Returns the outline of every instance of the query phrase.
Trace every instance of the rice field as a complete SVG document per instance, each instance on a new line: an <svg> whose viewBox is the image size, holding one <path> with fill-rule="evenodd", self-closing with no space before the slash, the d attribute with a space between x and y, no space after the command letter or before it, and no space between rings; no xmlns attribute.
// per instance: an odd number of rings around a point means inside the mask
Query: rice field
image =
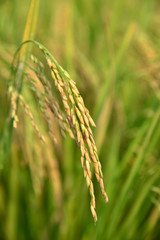
<svg viewBox="0 0 160 240"><path fill-rule="evenodd" d="M9 1L3 0L0 4L0 157L0 240L79 240L159 240L160 236L160 87L160 53L159 49L160 29L160 20L159 16L160 4L159 0L115 0L111 1L99 0L86 1L82 0L59 1L39 0L24 1L16 0Z"/></svg>

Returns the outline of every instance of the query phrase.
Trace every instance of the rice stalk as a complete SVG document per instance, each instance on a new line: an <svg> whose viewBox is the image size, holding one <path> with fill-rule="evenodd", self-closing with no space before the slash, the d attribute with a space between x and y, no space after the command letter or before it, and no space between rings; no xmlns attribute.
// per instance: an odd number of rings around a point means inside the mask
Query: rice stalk
<svg viewBox="0 0 160 240"><path fill-rule="evenodd" d="M63 124L63 128L69 132L71 136L75 139L81 151L81 163L86 181L87 186L89 190L91 198L90 207L95 223L97 220L97 215L95 210L96 206L95 202L94 185L93 187L91 168L91 162L94 167L94 171L95 175L100 187L102 195L103 195L106 203L108 202L108 198L104 188L103 176L101 164L98 157L97 150L94 139L91 127L95 127L96 125L91 117L89 112L85 105L83 100L76 86L76 83L72 80L70 76L56 61L46 48L41 44L35 41L29 40L21 44L21 45L17 51L16 55L24 44L31 42L37 46L43 53L50 69L52 78L54 82L55 86L59 92L62 100L66 115L65 117L61 112L59 105L55 100L52 93L52 88L50 83L45 76L43 66L38 59L31 55L31 60L38 65L38 69L31 67L30 68L36 75L38 79L41 83L44 89L43 106L44 114L47 121L50 127L50 120L46 108L47 104L56 117L61 128L62 123L66 122L67 126ZM34 121L32 115L29 110L29 106L24 103L22 96L19 96L20 101L24 108L26 113L30 118L32 124L41 140L45 141L43 137L40 133L37 126ZM50 130L50 134L53 135L51 131ZM38 99L40 97L37 95Z"/></svg>

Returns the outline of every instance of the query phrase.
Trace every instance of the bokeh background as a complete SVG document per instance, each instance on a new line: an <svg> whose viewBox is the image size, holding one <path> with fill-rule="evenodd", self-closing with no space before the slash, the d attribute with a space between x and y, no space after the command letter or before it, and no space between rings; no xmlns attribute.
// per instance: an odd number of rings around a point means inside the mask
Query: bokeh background
<svg viewBox="0 0 160 240"><path fill-rule="evenodd" d="M40 109L31 91L25 89L23 94L32 111L34 118L47 140L46 144L41 143L23 109L18 110L19 121L17 129L14 129L5 156L0 155L1 168L0 173L0 240L48 240L52 239L83 240L156 240L160 239L160 115L160 0L91 0L58 0L33 1L15 0L0 0L0 142L2 147L9 103L7 95L7 89L10 78L10 69L14 53L22 41L26 27L27 17L31 2L37 2L35 16L37 20L32 38L42 43L53 55L62 67L67 70L76 82L84 101L97 125L93 130L104 175L104 184L109 197L109 203L106 205L101 195L99 187L93 175L93 181L95 186L96 206L98 220L95 224L90 211L90 198L83 174L80 161L80 150L74 141L67 135L63 138L53 118L53 128L58 141L55 146L49 137L46 124L41 117ZM40 53L33 48L39 58L44 61Z"/></svg>

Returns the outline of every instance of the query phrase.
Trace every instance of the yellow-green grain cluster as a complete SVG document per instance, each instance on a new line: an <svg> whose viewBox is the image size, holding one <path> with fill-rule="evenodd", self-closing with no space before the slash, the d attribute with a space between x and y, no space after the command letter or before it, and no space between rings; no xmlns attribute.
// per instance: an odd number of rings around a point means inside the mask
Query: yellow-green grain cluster
<svg viewBox="0 0 160 240"><path fill-rule="evenodd" d="M81 162L86 180L87 185L89 188L91 199L90 208L95 221L97 221L97 217L95 209L95 200L94 189L90 167L91 162L93 162L95 175L100 186L101 190L106 202L108 202L108 198L106 193L104 189L103 175L100 162L97 154L97 150L90 125L95 128L95 124L89 113L88 109L85 107L84 102L77 88L75 83L65 71L61 69L63 73L66 78L66 82L63 77L58 70L54 62L52 62L50 58L47 58L48 65L51 69L52 76L54 80L56 86L61 95L66 114L67 118L68 126L73 129L74 137L81 151Z"/></svg>
<svg viewBox="0 0 160 240"><path fill-rule="evenodd" d="M32 67L28 65L28 71L32 72L30 74L26 74L31 85L31 87L39 101L40 107L44 115L44 117L48 125L49 133L54 143L57 141L52 130L51 124L51 120L49 112L50 111L53 113L63 135L65 134L64 131L67 131L73 139L75 139L81 151L81 163L86 181L87 186L89 190L91 198L90 207L95 223L97 220L97 215L95 209L96 208L95 199L94 188L92 180L91 163L94 167L94 172L97 180L100 186L101 192L104 197L106 202L108 202L108 198L104 188L103 175L100 161L99 160L95 143L91 127L95 127L96 126L93 120L90 115L88 110L85 106L84 102L76 86L76 84L65 70L63 70L46 48L39 43L35 41L28 41L24 43L30 42L34 43L42 51L44 55L51 72L51 75L54 81L55 86L59 92L63 103L66 115L63 113L58 103L53 95L52 87L50 83L45 74L43 65L35 56L31 55L31 61L35 64L37 68ZM20 104L24 107L26 113L31 120L31 122L41 140L44 141L44 137L40 133L27 104L24 103L24 99L19 95ZM14 95L12 93L12 99L11 99L13 107L12 115L15 115L16 108ZM34 75L32 79L31 74Z"/></svg>

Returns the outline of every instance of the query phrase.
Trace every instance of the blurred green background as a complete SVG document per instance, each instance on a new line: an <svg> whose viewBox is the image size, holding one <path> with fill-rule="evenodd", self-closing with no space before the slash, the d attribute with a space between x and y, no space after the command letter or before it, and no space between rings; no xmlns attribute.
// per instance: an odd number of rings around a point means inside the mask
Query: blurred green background
<svg viewBox="0 0 160 240"><path fill-rule="evenodd" d="M37 20L32 38L40 42L47 47L63 68L67 70L76 82L84 101L97 125L94 134L103 171L105 188L109 197L109 202L106 206L101 195L99 187L94 178L95 191L98 220L95 225L90 210L90 198L83 174L80 161L80 151L75 142L68 136L62 137L55 123L55 133L58 140L56 147L49 138L48 131L37 106L33 95L29 90L23 91L27 104L31 107L35 120L47 139L47 144L41 143L23 110L19 109L18 113L20 121L17 128L13 132L11 143L6 150L6 157L1 155L0 186L0 240L48 240L52 239L83 240L160 240L160 97L160 0L94 0L90 1L84 0L44 0L31 0L37 4L33 14ZM7 96L7 88L10 78L10 68L14 53L22 41L26 27L26 23L31 1L13 0L0 0L0 142L4 140L4 131L9 103Z"/></svg>

